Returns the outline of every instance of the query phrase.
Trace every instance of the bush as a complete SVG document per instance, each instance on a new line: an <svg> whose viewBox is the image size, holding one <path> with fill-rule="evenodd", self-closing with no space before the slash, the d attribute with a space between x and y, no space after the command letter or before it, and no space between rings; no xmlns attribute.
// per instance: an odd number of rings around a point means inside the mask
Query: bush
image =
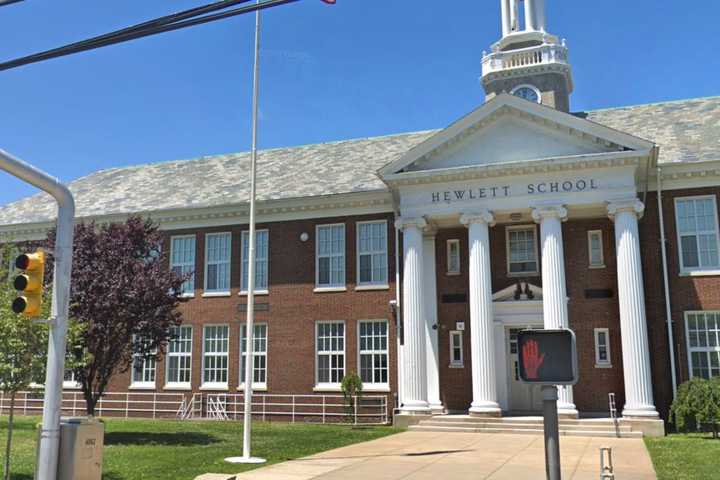
<svg viewBox="0 0 720 480"><path fill-rule="evenodd" d="M345 402L347 416L349 422L353 422L355 413L355 403L353 397L361 395L363 388L362 380L355 372L351 372L342 379L341 386Z"/></svg>
<svg viewBox="0 0 720 480"><path fill-rule="evenodd" d="M720 422L720 378L716 377L710 380L695 378L681 385L678 389L677 397L671 407L670 415L671 420L679 431L698 430L702 423L715 422Z"/></svg>

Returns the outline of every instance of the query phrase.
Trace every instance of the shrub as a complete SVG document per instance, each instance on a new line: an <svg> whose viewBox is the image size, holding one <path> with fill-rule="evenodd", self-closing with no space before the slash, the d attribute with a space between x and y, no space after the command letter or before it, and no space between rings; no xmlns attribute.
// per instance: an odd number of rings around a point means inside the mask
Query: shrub
<svg viewBox="0 0 720 480"><path fill-rule="evenodd" d="M720 422L720 378L709 379L695 378L683 384L678 388L677 397L671 406L670 417L677 429L681 431L697 430L702 423L713 422Z"/></svg>
<svg viewBox="0 0 720 480"><path fill-rule="evenodd" d="M355 406L354 398L355 396L360 397L362 393L363 386L361 378L355 372L351 372L342 379L341 386L345 402L347 418L349 422L354 422Z"/></svg>

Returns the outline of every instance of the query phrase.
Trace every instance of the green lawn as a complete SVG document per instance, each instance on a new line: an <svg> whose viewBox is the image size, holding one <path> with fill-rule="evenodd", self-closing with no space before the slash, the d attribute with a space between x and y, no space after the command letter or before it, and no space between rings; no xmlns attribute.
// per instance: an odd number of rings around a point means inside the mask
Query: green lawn
<svg viewBox="0 0 720 480"><path fill-rule="evenodd" d="M242 455L242 424L234 422L123 420L106 419L106 426L103 480L190 480L203 473L236 473L253 467L233 466L223 462L224 457ZM379 438L400 431L391 427L368 427L354 428L339 426L255 422L253 426L253 455L267 458L269 463L276 463L351 444ZM36 433L35 428L40 419L36 417L17 417L13 444L11 478L15 480L27 480L33 478ZM5 441L7 433L7 416L0 421L0 458L4 463Z"/></svg>
<svg viewBox="0 0 720 480"><path fill-rule="evenodd" d="M672 434L662 438L646 438L645 442L652 458L659 480L701 480L720 479L720 440L712 438L711 434Z"/></svg>

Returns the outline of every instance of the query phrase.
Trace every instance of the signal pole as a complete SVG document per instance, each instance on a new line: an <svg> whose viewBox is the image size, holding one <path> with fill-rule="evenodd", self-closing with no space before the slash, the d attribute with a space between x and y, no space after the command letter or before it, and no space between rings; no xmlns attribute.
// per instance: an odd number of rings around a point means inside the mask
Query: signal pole
<svg viewBox="0 0 720 480"><path fill-rule="evenodd" d="M0 149L0 169L50 194L58 203L58 211L56 241L53 254L55 259L51 318L49 324L49 333L47 367L44 404L37 465L36 478L44 480L56 480L58 463L61 407L68 320L73 244L75 205L71 192L55 178Z"/></svg>

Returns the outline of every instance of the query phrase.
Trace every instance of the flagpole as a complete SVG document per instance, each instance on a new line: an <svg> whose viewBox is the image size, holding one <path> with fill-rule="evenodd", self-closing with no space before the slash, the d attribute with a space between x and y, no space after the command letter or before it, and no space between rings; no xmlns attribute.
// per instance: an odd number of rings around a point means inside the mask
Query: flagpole
<svg viewBox="0 0 720 480"><path fill-rule="evenodd" d="M261 12L257 9L256 14L254 68L253 81L252 126L251 175L250 198L249 237L248 239L247 298L246 347L244 398L243 444L243 456L226 458L226 462L252 464L265 463L266 459L251 457L252 397L252 385L254 378L254 358L253 354L254 340L254 304L255 282L256 236L256 177L257 155L258 118L259 78L260 48ZM258 5L260 0L255 0Z"/></svg>

